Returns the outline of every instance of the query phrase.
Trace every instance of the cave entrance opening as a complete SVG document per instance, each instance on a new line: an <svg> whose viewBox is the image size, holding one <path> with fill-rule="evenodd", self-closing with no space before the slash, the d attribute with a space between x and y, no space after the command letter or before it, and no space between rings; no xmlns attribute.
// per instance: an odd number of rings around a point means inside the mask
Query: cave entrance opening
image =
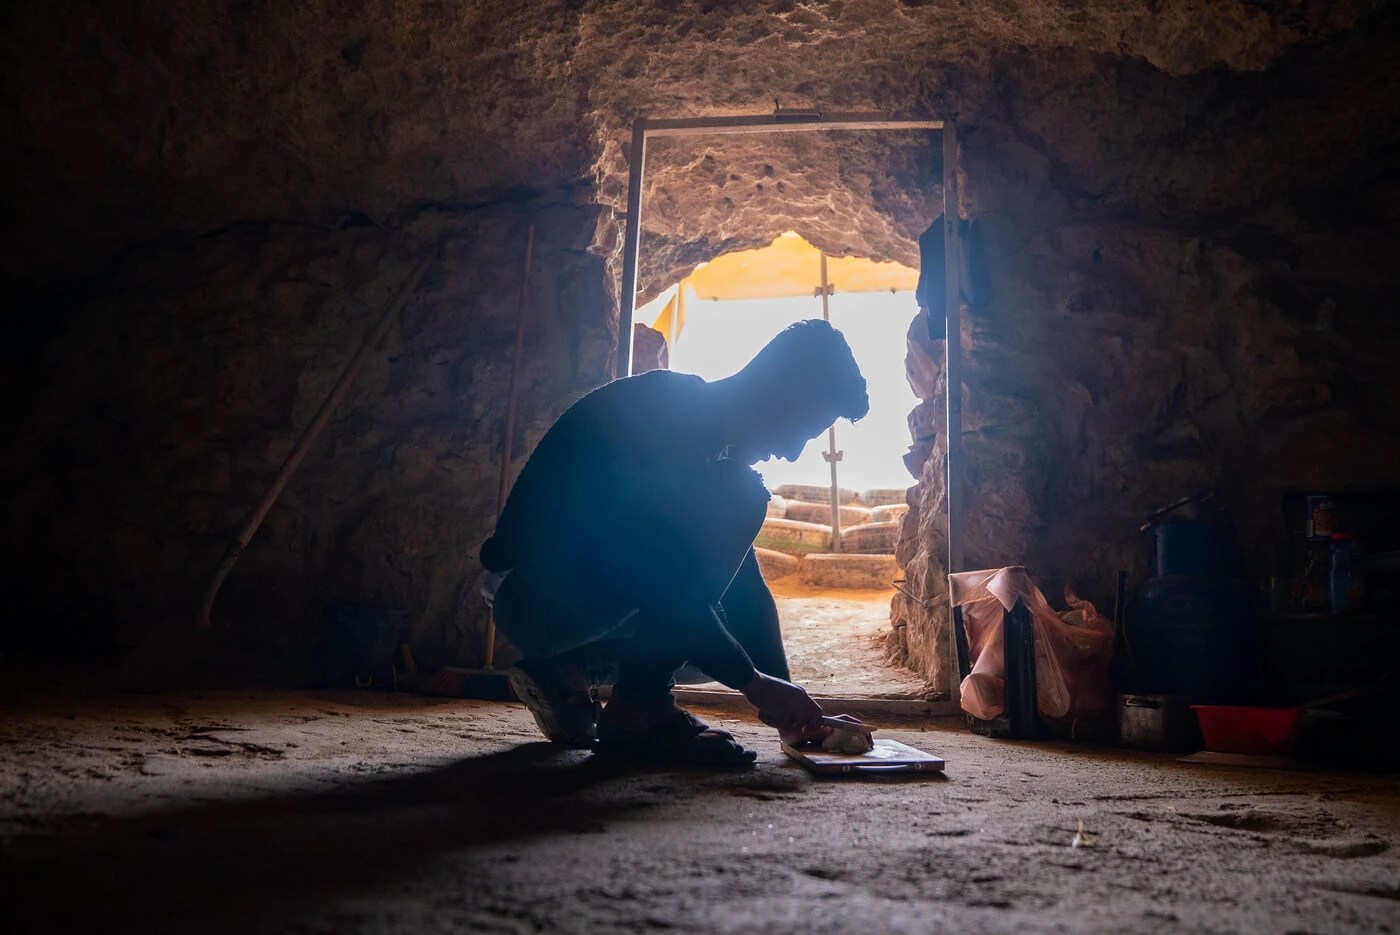
<svg viewBox="0 0 1400 935"><path fill-rule="evenodd" d="M645 164L648 138L832 130L941 130L943 152L943 214L958 218L956 133L952 125L940 120L913 120L866 114L831 115L814 112L779 111L772 114L670 120L643 118L635 122L630 153L628 203L619 313L617 376L632 373L633 337L642 233ZM947 454L945 484L949 535L948 570L960 570L961 562L961 392L947 393ZM960 386L961 356L957 224L949 224L950 235L944 238L945 294L953 299L946 310L945 371L948 386ZM957 672L951 631L938 630L932 639L948 649L940 654L937 671L921 673L931 687L944 689L955 707L957 702ZM791 607L784 620L814 617L810 607ZM887 631L890 618L888 600L884 600L879 617ZM839 515L840 503L830 503L834 521ZM840 495L833 481L832 502ZM828 296L824 288L817 293L825 300ZM835 453L833 438L827 453ZM796 601L811 595L793 595Z"/></svg>
<svg viewBox="0 0 1400 935"><path fill-rule="evenodd" d="M897 568L894 554L910 476L902 461L907 442L906 413L919 403L900 367L889 365L893 349L903 349L915 307L913 294L918 272L894 262L879 263L856 257L829 258L794 232L787 232L767 247L727 254L702 267L637 310L637 322L651 325L666 341L670 369L716 380L740 369L772 337L794 321L822 316L843 332L867 381L871 412L854 424L843 421L810 443L795 461L772 459L754 465L774 496L757 542L761 567L778 603L793 679L819 696L916 699L928 694L928 683L910 670L887 664L885 647Z"/></svg>

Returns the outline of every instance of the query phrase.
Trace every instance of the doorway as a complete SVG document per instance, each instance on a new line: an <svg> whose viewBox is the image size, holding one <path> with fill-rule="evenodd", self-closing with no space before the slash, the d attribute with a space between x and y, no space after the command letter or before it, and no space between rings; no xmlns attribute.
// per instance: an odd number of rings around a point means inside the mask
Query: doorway
<svg viewBox="0 0 1400 935"><path fill-rule="evenodd" d="M634 124L629 155L630 169L620 287L616 375L622 376L632 372L634 311L638 292L648 140L662 138L779 134L806 136L810 132L836 131L832 138L839 158L846 152L834 141L851 136L850 131L941 131L941 213L947 218L959 218L957 133L953 124L942 120L893 117L879 114L848 114L778 109L771 114L670 119L639 118ZM939 577L962 568L962 391L945 393L946 413L943 436L946 446L943 494L947 523L946 562L923 552L928 567L919 569L921 579L931 574ZM947 298L944 337L944 371L947 387L961 387L961 346L958 224L948 224L942 245L943 295ZM743 182L743 175L729 173L711 177L712 202L697 212L700 226L681 224L679 244L697 243L693 233L707 231L715 244L734 243L733 200L721 191L729 181ZM922 615L933 632L918 637L936 648L925 675L945 690L952 706L957 707L958 681L950 614ZM794 216L815 220L823 212L832 218L831 197L848 193L828 191L818 204L807 205L813 211ZM723 168L708 154L694 164L701 174ZM707 257L699 256L689 263L673 254L670 268L680 273ZM846 205L864 218L870 217L867 206L847 199ZM893 218L912 209L908 200L895 204ZM647 292L655 295L657 268L652 270ZM764 180L774 175L772 166L764 163L759 174ZM842 241L841 228L831 228L831 240ZM780 179L771 187L788 199ZM763 192L768 184L759 180L752 188Z"/></svg>
<svg viewBox="0 0 1400 935"><path fill-rule="evenodd" d="M924 699L935 691L923 677L888 660L886 651L897 566L894 553L911 478L902 460L909 443L907 413L920 402L903 375L906 334L918 311L913 294L918 272L896 263L878 263L858 257L831 258L825 303L821 297L827 257L792 231L765 247L728 254L702 266L637 310L636 321L657 331L666 344L669 369L713 380L735 373L776 334L797 320L827 317L845 337L867 382L871 411L857 423L843 421L809 443L795 462L772 459L753 465L774 495L757 544L762 570L777 602L793 679L816 696L868 699ZM833 488L839 508L831 510Z"/></svg>

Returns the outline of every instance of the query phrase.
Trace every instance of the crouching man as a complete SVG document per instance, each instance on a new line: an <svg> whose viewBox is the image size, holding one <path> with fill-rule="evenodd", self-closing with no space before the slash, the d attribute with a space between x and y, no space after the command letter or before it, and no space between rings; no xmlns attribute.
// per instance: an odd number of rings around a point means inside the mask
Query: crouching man
<svg viewBox="0 0 1400 935"><path fill-rule="evenodd" d="M797 322L776 336L740 371L717 382L663 370L618 380L587 394L563 414L543 438L517 479L493 535L480 550L498 628L523 655L509 678L548 739L605 754L667 765L735 766L753 762L756 754L676 705L672 692L676 670L687 663L744 695L764 721L792 743L824 737L820 708L802 688L791 683L774 599L762 578L752 546L766 513L769 494L751 465L774 456L794 461L808 443L841 417L854 420L868 413L867 387L843 336L823 320ZM590 681L606 670L617 673L611 696L601 711L590 694Z"/></svg>

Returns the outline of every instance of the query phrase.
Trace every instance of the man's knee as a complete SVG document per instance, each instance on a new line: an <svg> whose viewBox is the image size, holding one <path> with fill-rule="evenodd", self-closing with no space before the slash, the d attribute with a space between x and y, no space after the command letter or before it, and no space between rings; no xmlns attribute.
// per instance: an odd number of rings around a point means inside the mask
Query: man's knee
<svg viewBox="0 0 1400 935"><path fill-rule="evenodd" d="M627 635L633 611L630 607L600 605L583 595L572 593L549 575L531 574L518 569L507 574L496 593L493 612L499 630L525 658L559 655L606 637L620 638Z"/></svg>

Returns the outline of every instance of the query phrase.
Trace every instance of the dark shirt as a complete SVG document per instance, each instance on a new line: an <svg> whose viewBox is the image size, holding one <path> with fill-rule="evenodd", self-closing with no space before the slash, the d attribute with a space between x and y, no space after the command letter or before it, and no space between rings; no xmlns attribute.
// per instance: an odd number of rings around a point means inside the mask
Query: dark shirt
<svg viewBox="0 0 1400 935"><path fill-rule="evenodd" d="M565 587L599 605L643 607L645 626L685 628L674 636L690 660L724 683L739 688L753 676L753 665L712 609L751 544L769 495L752 468L724 458L724 428L704 380L692 375L656 371L611 382L584 397L567 410L544 436L516 480L494 533L481 548L481 562L489 571L521 571L534 587Z"/></svg>

